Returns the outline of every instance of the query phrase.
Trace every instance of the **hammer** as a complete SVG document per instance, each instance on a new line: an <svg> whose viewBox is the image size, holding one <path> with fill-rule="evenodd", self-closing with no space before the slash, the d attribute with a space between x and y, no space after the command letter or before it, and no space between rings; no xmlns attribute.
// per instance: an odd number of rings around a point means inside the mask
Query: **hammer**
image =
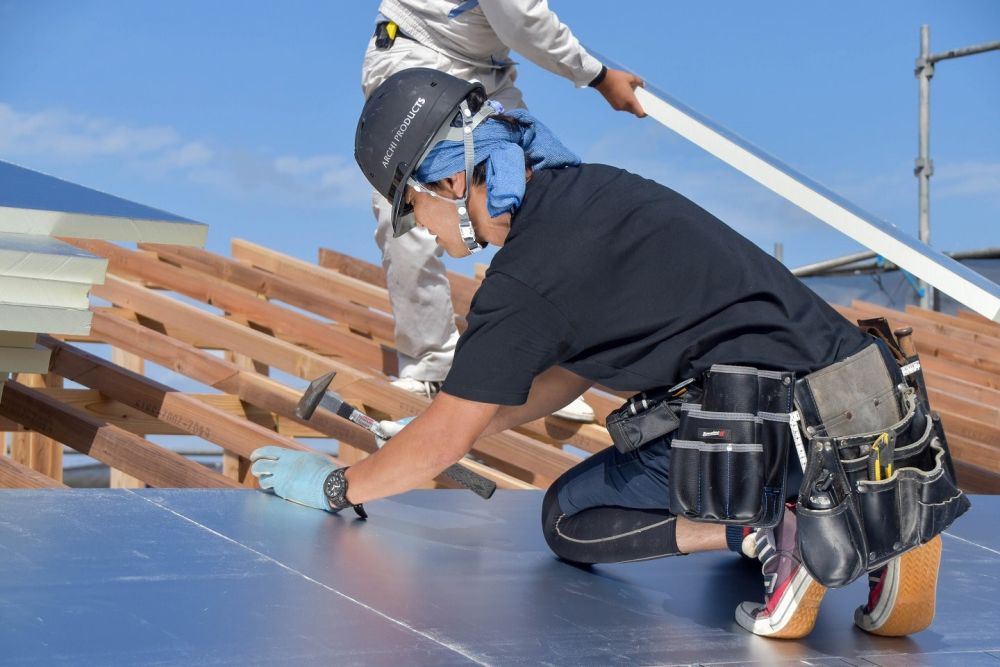
<svg viewBox="0 0 1000 667"><path fill-rule="evenodd" d="M343 400L336 392L327 390L337 371L332 371L312 381L300 399L296 407L295 414L303 420L310 420L317 407L322 407L366 429L382 440L388 440L390 437L377 421ZM496 489L496 483L457 463L442 471L446 476L485 499L490 499Z"/></svg>

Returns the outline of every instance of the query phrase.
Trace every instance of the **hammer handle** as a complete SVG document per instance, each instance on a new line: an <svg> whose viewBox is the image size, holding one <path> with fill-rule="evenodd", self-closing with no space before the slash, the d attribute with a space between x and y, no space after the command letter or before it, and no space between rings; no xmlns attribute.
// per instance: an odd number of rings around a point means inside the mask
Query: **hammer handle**
<svg viewBox="0 0 1000 667"><path fill-rule="evenodd" d="M458 463L450 466L443 471L443 474L485 499L490 499L496 489L496 483L489 479L465 467Z"/></svg>
<svg viewBox="0 0 1000 667"><path fill-rule="evenodd" d="M490 499L497 488L495 482L479 474L456 463L444 470L444 474L457 483L465 487L485 499ZM331 394L340 404L335 413L368 430L380 438L388 439L379 422L345 402L335 394Z"/></svg>

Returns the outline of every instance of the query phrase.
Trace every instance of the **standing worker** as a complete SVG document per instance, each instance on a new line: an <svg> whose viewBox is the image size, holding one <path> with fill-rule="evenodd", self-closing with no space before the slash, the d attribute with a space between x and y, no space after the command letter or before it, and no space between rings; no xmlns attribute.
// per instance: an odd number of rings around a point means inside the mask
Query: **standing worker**
<svg viewBox="0 0 1000 667"><path fill-rule="evenodd" d="M286 499L333 512L415 488L465 456L479 438L540 418L598 382L617 390L644 392L608 419L616 444L567 470L548 490L542 506L542 528L550 548L563 559L581 564L631 561L724 548L753 528L752 552L764 562L765 602L740 604L735 619L756 635L797 638L811 631L826 585L840 586L872 570L877 581L854 621L867 632L899 636L924 629L932 620L942 532L969 504L954 482L943 431L910 384L887 343L852 325L771 257L703 209L666 187L612 166L581 163L547 128L523 110L496 115L481 85L421 67L391 76L368 98L356 131L355 156L366 177L390 202L393 228L423 227L450 256L461 257L486 244L501 246L476 295L450 373L430 406L372 455L348 468L337 468L324 456L267 446L254 452L252 470L264 488ZM789 459L805 468L800 485L785 482ZM797 487L801 502L786 509L786 496Z"/></svg>
<svg viewBox="0 0 1000 667"><path fill-rule="evenodd" d="M606 67L587 52L543 0L382 0L374 34L367 48L362 71L362 87L366 98L390 75L410 67L428 67L482 83L489 97L509 110L525 107L521 92L514 84L518 73L509 53L512 48L541 67L572 81L577 87L595 87L614 109L645 116L633 90L642 84L640 77ZM421 230L399 237L408 230L393 231L390 204L377 191L373 193L373 207L378 224L375 238L381 252L394 319L400 378L392 384L409 391L433 398L450 369L458 336L449 284L440 251L429 234ZM591 422L594 411L579 397L554 414L574 421Z"/></svg>

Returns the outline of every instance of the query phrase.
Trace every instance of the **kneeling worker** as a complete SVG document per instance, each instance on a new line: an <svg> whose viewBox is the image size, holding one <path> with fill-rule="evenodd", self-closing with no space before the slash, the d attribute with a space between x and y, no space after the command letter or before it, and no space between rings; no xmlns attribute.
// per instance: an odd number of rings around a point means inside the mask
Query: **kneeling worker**
<svg viewBox="0 0 1000 667"><path fill-rule="evenodd" d="M791 395L796 382L845 361L863 360L867 374L884 378L888 385L853 383L847 402L887 406L900 372L882 343L853 326L767 254L697 205L662 185L607 165L581 163L547 128L522 109L500 114L486 99L481 85L419 67L390 76L366 101L356 134L356 159L371 184L393 204L394 229L426 228L450 256L463 257L488 244L501 246L476 294L449 376L430 406L377 452L347 469L334 470L326 457L269 447L255 452L253 470L264 487L292 501L334 511L416 488L467 454L478 439L548 415L597 383L616 389L664 394L680 427L632 447L611 447L568 470L545 494L542 522L547 543L561 559L584 563L623 562L738 546L745 534L754 535L767 582L764 603L745 603L735 610L738 622L754 634L795 638L810 632L825 588L803 567L796 536L797 511L785 510L785 467L789 456L767 463L759 434L771 427L798 470L797 450L782 439L796 427ZM900 577L925 577L923 614L900 616L892 602L872 597L855 620L865 630L901 634L922 630L932 617L938 560L920 570L907 569L904 555L881 569L897 589ZM728 471L724 486L701 480L698 462L716 456ZM883 413L883 423L856 424L856 433L887 427L900 417ZM817 390L818 414L828 404ZM845 435L828 422L829 436Z"/></svg>

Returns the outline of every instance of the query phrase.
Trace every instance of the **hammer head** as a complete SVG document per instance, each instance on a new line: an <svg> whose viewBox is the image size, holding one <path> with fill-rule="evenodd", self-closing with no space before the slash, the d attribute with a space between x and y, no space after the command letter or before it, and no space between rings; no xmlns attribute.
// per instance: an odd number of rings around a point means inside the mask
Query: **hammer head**
<svg viewBox="0 0 1000 667"><path fill-rule="evenodd" d="M295 411L296 416L307 421L313 414L322 401L332 380L336 376L336 371L332 371L317 378L311 382L297 404Z"/></svg>

